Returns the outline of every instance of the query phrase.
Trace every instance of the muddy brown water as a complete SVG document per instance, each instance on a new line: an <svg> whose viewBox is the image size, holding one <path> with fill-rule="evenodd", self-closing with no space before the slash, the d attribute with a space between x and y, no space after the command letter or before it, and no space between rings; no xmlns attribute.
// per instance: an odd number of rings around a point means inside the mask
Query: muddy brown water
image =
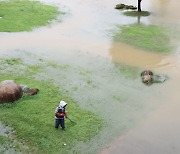
<svg viewBox="0 0 180 154"><path fill-rule="evenodd" d="M77 92L70 92L73 98L77 100L82 108L87 108L92 111L99 114L107 123L107 127L102 130L99 135L91 140L87 143L80 143L75 147L82 152L97 153L97 151L102 151L99 153L142 154L146 153L151 154L180 153L179 141L180 137L179 129L180 125L178 118L180 114L179 110L180 106L179 84L178 80L180 76L180 50L179 37L175 38L173 36L171 42L176 46L170 54L159 54L134 48L125 44L113 42L111 31L116 29L116 25L124 25L137 23L139 19L132 17L124 17L121 12L112 8L121 1L117 0L112 1L106 0L68 0L54 0L53 2L48 0L43 0L41 2L56 5L67 14L60 16L61 22L56 22L46 27L38 28L31 32L9 33L0 33L0 52L2 55L8 53L15 54L15 50L28 51L62 63L84 68L94 72L88 76L97 86L95 89L85 87L86 91L82 88L81 81L81 77L77 76L76 72L66 76L68 84L67 89L74 85L79 88ZM179 12L180 1L176 0L142 0L142 9L152 12L150 17L141 17L140 22L146 24L162 25L172 30L178 31L180 23L180 10ZM116 62L130 66L136 67L140 70L151 69L162 74L167 74L170 78L167 82L149 87L142 85L139 79L123 78L113 71L117 69L115 64ZM122 0L123 3L136 5L136 1L132 0ZM52 72L52 78L56 72ZM122 99L119 95L123 95ZM89 102L95 102L94 104Z"/></svg>

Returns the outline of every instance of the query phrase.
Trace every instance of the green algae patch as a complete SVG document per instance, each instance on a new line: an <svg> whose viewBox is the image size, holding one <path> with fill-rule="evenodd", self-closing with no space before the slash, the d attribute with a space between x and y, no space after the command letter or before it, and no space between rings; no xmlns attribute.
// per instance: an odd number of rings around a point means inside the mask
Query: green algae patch
<svg viewBox="0 0 180 154"><path fill-rule="evenodd" d="M146 11L140 11L142 12L134 11L127 11L123 13L124 15L129 16L136 17L141 16L139 17L144 16L149 16L150 14L150 12Z"/></svg>
<svg viewBox="0 0 180 154"><path fill-rule="evenodd" d="M150 51L159 52L167 52L171 51L172 47L170 44L170 38L166 33L164 28L152 25L134 24L133 25L123 26L119 26L117 31L115 32L114 37L114 41L124 42L125 43L133 46L139 48Z"/></svg>
<svg viewBox="0 0 180 154"><path fill-rule="evenodd" d="M103 123L99 116L89 111L82 109L77 105L76 101L72 99L66 91L61 87L54 85L51 80L39 80L35 79L32 75L36 74L38 69L34 69L27 64L24 64L23 60L18 59L21 63L15 63L16 69L9 70L4 67L4 70L0 70L0 81L8 79L15 80L19 84L25 84L33 88L37 88L40 90L38 94L33 96L25 97L13 103L6 103L0 105L0 121L14 129L13 130L13 136L18 142L26 145L25 153L69 153L74 146L79 142L84 142L88 141L93 137L98 134L103 125ZM55 109L59 104L59 100L65 100L68 104L66 110L68 115L71 119L77 123L75 126L72 122L65 118L66 130L62 132L61 128L57 129L54 128L54 113ZM5 58L3 66L7 65L10 67L14 65L9 64L9 61L14 61L14 58L9 58L8 61ZM0 138L0 143L3 142L4 144L4 138ZM45 63L41 67L41 72L43 70ZM19 75L20 67L21 69L22 75ZM21 65L24 65L22 70Z"/></svg>
<svg viewBox="0 0 180 154"><path fill-rule="evenodd" d="M20 0L16 0L14 1L1 1L0 4L0 17L1 15L0 24L0 32L13 32L26 31L30 31L34 28L41 26L43 26L49 24L52 20L56 19L56 18L59 13L58 8L54 7L55 6L46 5L36 1L30 1L26 0L18 1Z"/></svg>

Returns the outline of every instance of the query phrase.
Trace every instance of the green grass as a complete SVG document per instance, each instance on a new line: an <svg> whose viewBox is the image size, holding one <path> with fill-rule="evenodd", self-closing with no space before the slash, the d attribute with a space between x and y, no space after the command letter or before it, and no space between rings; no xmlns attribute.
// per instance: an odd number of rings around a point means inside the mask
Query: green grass
<svg viewBox="0 0 180 154"><path fill-rule="evenodd" d="M0 58L0 62L1 64L14 65L22 64L22 60L19 58L2 58L4 59Z"/></svg>
<svg viewBox="0 0 180 154"><path fill-rule="evenodd" d="M9 139L8 141L7 137L3 136L0 136L0 144L4 144L8 143Z"/></svg>
<svg viewBox="0 0 180 154"><path fill-rule="evenodd" d="M24 151L25 153L24 149L21 150L19 146L19 144L15 143L16 142L12 139L6 136L0 136L0 153L2 154L7 153L11 153L10 150L11 149L13 149L13 151L20 152L20 151Z"/></svg>
<svg viewBox="0 0 180 154"><path fill-rule="evenodd" d="M2 17L0 20L0 32L13 32L26 31L30 31L34 28L36 27L43 26L50 23L50 21L55 19L58 13L59 13L57 8L53 6L46 5L36 1L21 0L15 0L13 1L1 1L0 4L0 17Z"/></svg>
<svg viewBox="0 0 180 154"><path fill-rule="evenodd" d="M140 11L142 12L134 11L127 11L123 13L125 14L123 15L135 17L140 16L149 16L150 14L150 12L146 11Z"/></svg>
<svg viewBox="0 0 180 154"><path fill-rule="evenodd" d="M151 51L158 52L169 52L172 48L170 44L170 39L166 33L164 28L151 25L148 25L148 26L141 24L132 24L134 25L125 26L121 26L117 28L119 29L115 32L114 36L114 40L117 41L123 42L134 46L138 48L140 48Z"/></svg>
<svg viewBox="0 0 180 154"><path fill-rule="evenodd" d="M8 79L16 80L15 81L20 84L25 84L33 88L37 88L41 91L37 95L33 96L25 97L14 103L7 104L0 104L0 119L4 124L8 125L13 128L15 132L14 136L17 141L25 143L29 147L26 152L37 153L70 153L71 148L75 146L79 141L84 142L88 141L99 132L103 124L100 118L96 115L88 111L82 109L78 107L77 103L69 96L67 92L64 92L63 87L61 88L55 86L49 81L39 81L32 78L31 76L32 71L37 71L37 69L31 68L27 65L27 66L23 63L18 65L24 65L29 71L26 70L23 75L13 75L8 73L0 72L0 81ZM70 118L78 124L74 125L68 120L66 120L66 131L62 131L60 128L56 130L54 127L54 110L58 105L60 100L64 100L68 103L67 112ZM65 142L67 145L63 146ZM2 138L2 142L4 142Z"/></svg>
<svg viewBox="0 0 180 154"><path fill-rule="evenodd" d="M114 63L116 68L115 71L116 74L119 74L119 76L123 75L125 78L133 80L138 78L139 77L139 73L140 69L137 67L130 66L123 64L120 65L119 63Z"/></svg>
<svg viewBox="0 0 180 154"><path fill-rule="evenodd" d="M4 62L10 65L21 64L22 63L21 59L17 58L14 58L10 59L4 59ZM2 59L2 61L3 61L3 60Z"/></svg>

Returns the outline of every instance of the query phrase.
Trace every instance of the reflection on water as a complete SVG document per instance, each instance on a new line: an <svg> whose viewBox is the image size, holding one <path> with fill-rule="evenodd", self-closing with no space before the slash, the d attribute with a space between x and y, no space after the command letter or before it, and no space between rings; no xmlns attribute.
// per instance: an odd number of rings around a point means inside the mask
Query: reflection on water
<svg viewBox="0 0 180 154"><path fill-rule="evenodd" d="M120 1L116 0L112 2L107 0L99 1L88 0L84 3L82 0L70 1L57 1L41 0L44 2L50 3L59 6L61 10L68 12L66 15L61 15L64 21L58 24L54 24L48 27L36 29L36 30L32 32L10 33L0 33L0 52L5 52L9 49L34 50L34 53L38 51L43 53L60 54L64 52L70 54L77 51L88 52L98 55L109 57L116 61L139 66L147 66L151 67L158 66L158 62L161 63L161 61L164 57L164 55L149 54L142 51L141 50L138 54L138 50L133 49L123 44L111 43L110 37L107 31L114 29L117 24L131 24L139 22L144 23L158 24L167 23L171 23L172 20L177 23L179 22L180 15L178 14L179 10L177 3L180 3L178 0L177 2L174 0L168 1L156 0L152 1L148 0L146 1L142 1L142 10L146 10L151 11L152 15L148 17L129 17L122 15L122 11L116 10L115 11L114 6ZM125 0L121 2L123 3L136 5L136 1L130 0ZM135 60L131 57L133 56L141 58L141 63L136 60L137 64L135 64ZM125 56L125 49L129 56ZM145 60L148 62L145 64ZM163 20L159 19L163 18Z"/></svg>
<svg viewBox="0 0 180 154"><path fill-rule="evenodd" d="M157 53L151 52L147 52L142 50L136 49L124 44L120 43L114 43L111 45L113 45L111 49L109 51L113 61L124 63L131 66L135 66L147 68L154 68L161 67L161 66L166 64L163 63L162 65L161 61L165 58L165 55Z"/></svg>
<svg viewBox="0 0 180 154"><path fill-rule="evenodd" d="M179 103L180 97L179 93L180 89L177 83L180 76L179 66L180 66L179 58L180 48L179 49L180 44L176 43L177 47L176 50L172 51L172 55L166 55L151 53L147 53L127 46L127 47L113 43L110 49L110 54L115 61L120 61L129 65L133 65L143 67L151 68L155 68L155 70L169 75L170 79L165 84L161 85L161 90L159 91L159 96L162 100L158 100L163 103L153 112L138 126L134 129L123 135L115 142L110 144L109 148L105 149L100 153L105 154L141 154L161 154L180 153L179 142L180 135L179 134L180 124L178 118L180 116L179 111L180 105ZM164 25L171 29L175 28L174 30L178 29L180 22L180 10L179 12L180 1L176 0L156 0L152 1L148 1L147 3L152 14L148 19L150 24ZM150 100L149 103L153 103ZM179 42L177 39L176 42ZM140 22L143 23L143 21ZM176 31L173 32L176 33Z"/></svg>
<svg viewBox="0 0 180 154"><path fill-rule="evenodd" d="M179 113L180 103L179 105L180 96L179 94L180 88L178 85L177 87L177 82L180 76L180 73L174 72L173 74L171 70L171 77L172 79L165 83L167 84L161 84L162 88L160 92L159 90L159 95L163 93L164 93L163 97L161 97L162 105L161 105L145 119L142 123L132 130L125 134L120 137L117 141L112 144L111 144L109 148L105 149L100 153L105 154L110 153L113 154L119 154L117 153L124 154L160 154L173 154L180 153L179 142L180 136L179 131L180 127L180 123L178 119L179 117ZM170 72L170 70L167 71ZM151 103L153 102L148 102Z"/></svg>

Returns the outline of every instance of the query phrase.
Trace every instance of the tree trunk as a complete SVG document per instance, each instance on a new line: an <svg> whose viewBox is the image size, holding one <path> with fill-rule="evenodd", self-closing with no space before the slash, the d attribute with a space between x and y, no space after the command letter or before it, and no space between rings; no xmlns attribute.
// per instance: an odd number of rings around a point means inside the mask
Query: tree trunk
<svg viewBox="0 0 180 154"><path fill-rule="evenodd" d="M138 12L141 12L141 1L143 0L138 0Z"/></svg>

